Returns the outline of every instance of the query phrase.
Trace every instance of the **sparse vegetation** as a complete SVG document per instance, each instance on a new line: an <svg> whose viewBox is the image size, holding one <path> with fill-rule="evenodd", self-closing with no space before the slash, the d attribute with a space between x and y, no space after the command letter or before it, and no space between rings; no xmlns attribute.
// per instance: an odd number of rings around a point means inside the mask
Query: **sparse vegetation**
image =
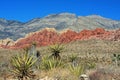
<svg viewBox="0 0 120 80"><path fill-rule="evenodd" d="M46 57L43 58L39 67L39 69L48 70L50 70L56 68L64 67L64 64L62 60L57 60L53 58L50 58L46 56Z"/></svg>
<svg viewBox="0 0 120 80"><path fill-rule="evenodd" d="M78 80L79 76L84 73L89 75L91 80L112 80L113 77L115 80L119 80L120 79L119 74L120 76L120 71L119 73L120 68L115 66L113 63L109 63L109 61L112 61L114 56L113 54L116 53L120 53L120 44L119 42L98 40L90 40L88 41L80 41L72 42L68 44L62 45L58 47L58 43L56 48L54 44L54 47L53 45L51 50L49 46L40 47L35 50L40 51L40 55L41 57L40 61L36 64L35 64L37 57L35 57L31 55L24 53L20 50L5 50L1 49L0 52L0 76L1 76L0 80L4 80L3 77L5 77L9 80L9 76L6 76L13 73L15 77L12 78L14 78L18 77L19 78L22 80L23 76L25 79L25 77L29 78L33 77L37 70L37 76L39 77L34 79L41 79L47 76L49 79L49 77L54 80L56 79L59 80ZM49 57L49 55L56 53L58 51L57 56L59 53L60 59L56 58L56 56ZM14 71L11 73L8 71L10 70ZM117 56L117 60L119 61L119 59ZM75 65L73 64L75 61ZM25 72L25 74L22 73ZM102 78L103 76L104 78L104 79ZM26 51L28 50L27 48ZM64 52L63 50L64 48ZM111 57L112 55L112 59ZM11 59L11 63L10 61Z"/></svg>

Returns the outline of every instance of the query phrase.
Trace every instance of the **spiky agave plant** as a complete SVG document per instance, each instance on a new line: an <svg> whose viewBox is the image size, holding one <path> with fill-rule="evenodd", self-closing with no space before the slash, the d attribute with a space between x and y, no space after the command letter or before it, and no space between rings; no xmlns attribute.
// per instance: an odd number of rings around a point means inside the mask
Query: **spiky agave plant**
<svg viewBox="0 0 120 80"><path fill-rule="evenodd" d="M42 61L39 67L39 69L49 70L61 67L65 67L63 66L65 65L62 60L56 60L53 58L49 58L48 56L44 56L46 57L43 57Z"/></svg>
<svg viewBox="0 0 120 80"><path fill-rule="evenodd" d="M51 45L49 48L49 49L52 53L52 55L54 58L55 59L60 59L60 54L58 54L62 52L64 48L62 44L53 44L55 45Z"/></svg>
<svg viewBox="0 0 120 80"><path fill-rule="evenodd" d="M14 70L10 70L15 74L16 78L17 76L19 80L23 80L25 78L31 78L33 76L33 72L31 68L32 68L32 67L35 63L37 61L36 57L35 59L33 55L29 55L26 51L24 54L20 54L12 57L11 62L13 69Z"/></svg>
<svg viewBox="0 0 120 80"><path fill-rule="evenodd" d="M84 73L84 66L82 65L73 66L75 65L69 65L69 69L71 73L78 77L83 73Z"/></svg>
<svg viewBox="0 0 120 80"><path fill-rule="evenodd" d="M72 55L68 56L68 58L70 62L74 62L78 57L78 55L76 54L70 54Z"/></svg>

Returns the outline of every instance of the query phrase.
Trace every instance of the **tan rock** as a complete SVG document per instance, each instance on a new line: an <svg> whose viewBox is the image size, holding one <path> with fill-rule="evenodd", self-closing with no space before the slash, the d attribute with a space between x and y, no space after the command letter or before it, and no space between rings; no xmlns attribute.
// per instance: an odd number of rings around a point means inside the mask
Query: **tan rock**
<svg viewBox="0 0 120 80"><path fill-rule="evenodd" d="M8 38L6 39L4 39L0 40L0 45L9 46L10 46L14 45L14 41L12 39Z"/></svg>

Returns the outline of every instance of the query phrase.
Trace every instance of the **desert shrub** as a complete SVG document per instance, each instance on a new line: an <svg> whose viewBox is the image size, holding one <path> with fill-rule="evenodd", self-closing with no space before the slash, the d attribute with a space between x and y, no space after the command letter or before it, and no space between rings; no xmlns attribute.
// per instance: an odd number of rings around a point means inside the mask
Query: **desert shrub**
<svg viewBox="0 0 120 80"><path fill-rule="evenodd" d="M35 59L33 55L29 55L26 51L25 53L17 55L12 57L11 61L12 67L14 69L11 70L16 77L18 77L18 79L23 80L23 78L31 78L33 75L32 67L35 63L37 61L36 57Z"/></svg>
<svg viewBox="0 0 120 80"><path fill-rule="evenodd" d="M90 80L112 80L113 79L112 76L114 74L105 73L105 69L104 71L102 70L96 70L96 71L90 74L89 76Z"/></svg>
<svg viewBox="0 0 120 80"><path fill-rule="evenodd" d="M120 54L113 54L112 59L113 62L115 62L116 66L120 66Z"/></svg>

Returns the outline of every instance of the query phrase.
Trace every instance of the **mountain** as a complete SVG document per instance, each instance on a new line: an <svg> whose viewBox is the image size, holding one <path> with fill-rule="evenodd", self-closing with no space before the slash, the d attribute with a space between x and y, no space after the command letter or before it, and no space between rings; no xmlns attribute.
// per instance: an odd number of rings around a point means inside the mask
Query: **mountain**
<svg viewBox="0 0 120 80"><path fill-rule="evenodd" d="M120 21L113 20L99 16L99 15L82 16L76 16L75 14L69 13L62 13L58 14L52 14L42 18L36 18L24 23L19 21L12 20L0 19L0 39L10 38L14 40L16 40L20 38L25 36L27 34L31 32L33 32L46 28L54 28L59 31L66 29L70 29L75 31L78 32L79 32L84 29L89 29L102 28L110 30L112 29L116 29L120 28Z"/></svg>

